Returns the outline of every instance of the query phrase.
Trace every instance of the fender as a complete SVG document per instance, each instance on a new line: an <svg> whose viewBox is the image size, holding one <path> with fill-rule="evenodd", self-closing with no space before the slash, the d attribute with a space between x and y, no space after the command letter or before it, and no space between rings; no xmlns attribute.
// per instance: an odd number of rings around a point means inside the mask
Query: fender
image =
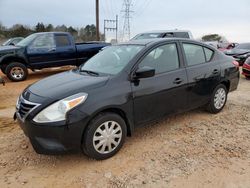
<svg viewBox="0 0 250 188"><path fill-rule="evenodd" d="M18 61L22 60L20 61L24 63L27 65L28 65L28 62L26 58L19 56L18 56L14 54L7 54L1 57L0 58L0 65L4 64L6 60L7 64L8 62L9 64L8 59L15 60L20 60Z"/></svg>

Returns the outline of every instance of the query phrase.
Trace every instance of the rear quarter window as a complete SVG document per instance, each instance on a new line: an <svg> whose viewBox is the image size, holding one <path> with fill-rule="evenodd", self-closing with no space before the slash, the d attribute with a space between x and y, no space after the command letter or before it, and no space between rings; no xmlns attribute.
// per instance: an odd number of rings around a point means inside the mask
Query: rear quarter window
<svg viewBox="0 0 250 188"><path fill-rule="evenodd" d="M59 47L63 47L72 45L71 44L71 43L68 36L66 35L55 35L56 46Z"/></svg>
<svg viewBox="0 0 250 188"><path fill-rule="evenodd" d="M213 57L214 51L205 47L204 48L206 59L206 61L211 61L212 57Z"/></svg>

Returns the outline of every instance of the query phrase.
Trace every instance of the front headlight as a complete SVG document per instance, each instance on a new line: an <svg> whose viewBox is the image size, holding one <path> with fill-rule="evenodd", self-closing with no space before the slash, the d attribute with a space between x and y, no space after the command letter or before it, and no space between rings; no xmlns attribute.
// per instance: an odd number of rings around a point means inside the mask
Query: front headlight
<svg viewBox="0 0 250 188"><path fill-rule="evenodd" d="M75 95L73 95L71 96L54 103L46 108L36 115L34 119L32 120L38 123L43 123L56 122L66 120L66 113L70 110L83 103L87 98L88 94L86 93L79 93Z"/></svg>

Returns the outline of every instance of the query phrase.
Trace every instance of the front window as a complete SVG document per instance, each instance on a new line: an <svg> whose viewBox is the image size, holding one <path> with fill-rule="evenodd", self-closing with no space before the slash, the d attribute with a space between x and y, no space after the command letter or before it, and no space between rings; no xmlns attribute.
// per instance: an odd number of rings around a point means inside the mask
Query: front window
<svg viewBox="0 0 250 188"><path fill-rule="evenodd" d="M80 71L89 71L101 74L115 75L122 71L123 69L130 61L144 46L140 45L117 45L119 46L114 46L108 47L104 50L100 52L81 66Z"/></svg>

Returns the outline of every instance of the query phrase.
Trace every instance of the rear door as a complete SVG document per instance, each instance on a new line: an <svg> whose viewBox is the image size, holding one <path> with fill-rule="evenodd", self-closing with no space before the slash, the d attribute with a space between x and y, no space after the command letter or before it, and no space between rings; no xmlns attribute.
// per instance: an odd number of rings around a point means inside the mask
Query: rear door
<svg viewBox="0 0 250 188"><path fill-rule="evenodd" d="M188 79L188 104L190 108L195 108L208 103L209 100L214 88L217 86L220 81L221 70L220 66L218 62L213 60L213 57L215 52L211 49L195 43L187 42L183 42L182 45L183 53L187 68L186 67Z"/></svg>
<svg viewBox="0 0 250 188"><path fill-rule="evenodd" d="M133 93L134 109L134 114L135 124L143 124L147 122L158 118L162 116L184 110L187 104L187 91L186 93L187 81L186 70L182 65L180 56L178 54L179 50L177 43L168 43L156 47L146 54L145 56L138 65L139 69L141 67L148 66L154 68L157 74L153 77L148 78L140 79L138 83L131 83Z"/></svg>
<svg viewBox="0 0 250 188"><path fill-rule="evenodd" d="M57 58L57 64L58 66L71 65L75 65L76 63L76 48L74 42L73 44L73 40L74 39L70 40L71 37L68 34L64 33L57 33L54 35L55 39L56 47L55 51Z"/></svg>

